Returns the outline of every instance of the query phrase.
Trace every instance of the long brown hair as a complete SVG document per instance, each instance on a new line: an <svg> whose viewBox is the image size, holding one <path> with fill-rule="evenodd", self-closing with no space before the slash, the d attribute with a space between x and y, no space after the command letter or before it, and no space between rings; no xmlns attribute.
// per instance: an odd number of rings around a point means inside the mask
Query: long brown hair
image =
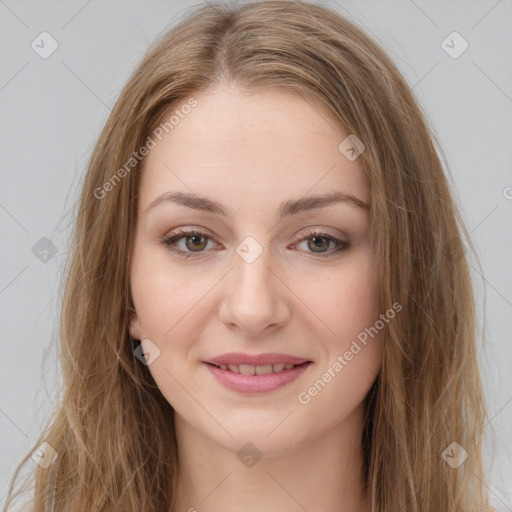
<svg viewBox="0 0 512 512"><path fill-rule="evenodd" d="M359 156L371 194L371 242L379 267L379 298L381 311L397 301L404 309L384 332L384 349L381 370L368 396L363 439L367 481L373 512L458 512L489 510L481 453L483 429L487 415L477 360L475 304L464 242L473 248L440 159L442 151L406 81L379 45L342 15L315 4L296 0L266 0L235 5L207 4L195 9L154 43L130 77L100 135L85 174L68 259L60 329L60 357L64 387L60 402L33 448L46 441L58 454L48 469L33 465L34 511L170 511L175 490L178 465L172 408L159 391L146 366L139 362L127 327L133 307L130 291L130 266L141 166L135 155L149 140L164 116L214 84L234 82L249 91L286 89L325 104L339 120L339 125L362 141L367 149ZM448 459L464 451L470 456L456 468ZM9 490L22 466L31 459L29 453L17 468Z"/></svg>

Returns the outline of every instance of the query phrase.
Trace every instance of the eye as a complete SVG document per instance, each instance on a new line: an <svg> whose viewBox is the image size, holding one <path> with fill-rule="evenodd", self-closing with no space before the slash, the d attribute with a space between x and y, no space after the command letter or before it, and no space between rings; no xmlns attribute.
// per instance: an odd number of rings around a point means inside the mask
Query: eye
<svg viewBox="0 0 512 512"><path fill-rule="evenodd" d="M162 243L168 247L171 251L176 253L179 255L187 258L200 256L207 244L207 240L211 238L206 234L197 230L188 230L178 229L169 236L167 236L162 239ZM186 251L181 248L177 248L178 244L176 244L184 239Z"/></svg>
<svg viewBox="0 0 512 512"><path fill-rule="evenodd" d="M312 230L301 237L295 245L305 242L308 249L310 249L313 254L320 257L329 257L346 249L350 246L350 242L341 240L334 236L322 231ZM330 251L326 251L331 243L334 245L334 249Z"/></svg>
<svg viewBox="0 0 512 512"><path fill-rule="evenodd" d="M208 243L212 238L205 233L198 230L177 229L172 233L162 238L162 243L170 250L185 258L198 257L204 253ZM344 241L327 233L321 231L313 230L304 235L295 242L294 246L307 241L307 247L314 256L323 257L329 257L346 249L351 245L350 242ZM334 250L326 251L332 243L334 246ZM184 240L184 247L179 247L178 243Z"/></svg>

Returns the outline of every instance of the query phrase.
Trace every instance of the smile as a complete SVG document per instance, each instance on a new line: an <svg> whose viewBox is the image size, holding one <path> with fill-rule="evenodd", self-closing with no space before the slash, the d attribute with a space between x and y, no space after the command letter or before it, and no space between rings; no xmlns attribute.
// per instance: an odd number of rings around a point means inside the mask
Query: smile
<svg viewBox="0 0 512 512"><path fill-rule="evenodd" d="M247 364L233 364L225 365L227 364L215 365L215 366L223 370L228 370L235 373L241 373L245 375L263 375L273 373L277 373L281 372L285 370L289 370L293 369L297 365L288 363L289 364L280 363L275 364L261 365L256 366Z"/></svg>
<svg viewBox="0 0 512 512"><path fill-rule="evenodd" d="M244 393L262 393L274 391L292 382L300 376L312 363L309 361L301 364L282 363L262 365L234 364L225 365L225 364L216 365L211 363L204 363L219 383L233 391Z"/></svg>

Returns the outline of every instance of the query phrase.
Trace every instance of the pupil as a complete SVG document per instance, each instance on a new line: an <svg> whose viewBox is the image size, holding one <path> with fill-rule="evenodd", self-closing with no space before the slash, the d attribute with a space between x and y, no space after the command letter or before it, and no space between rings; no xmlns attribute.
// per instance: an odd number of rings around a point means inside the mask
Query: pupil
<svg viewBox="0 0 512 512"><path fill-rule="evenodd" d="M327 248L325 247L325 243L326 241L328 246L329 241L324 237L312 237L312 239L314 242L314 247L317 248ZM324 240L323 241L325 242L323 244L319 244L316 242Z"/></svg>
<svg viewBox="0 0 512 512"><path fill-rule="evenodd" d="M204 247L201 247L196 243L198 239L201 240L201 238L204 242L204 237L197 235L192 235L188 238L194 240L193 245L193 247L202 249ZM200 241L199 244L201 243Z"/></svg>

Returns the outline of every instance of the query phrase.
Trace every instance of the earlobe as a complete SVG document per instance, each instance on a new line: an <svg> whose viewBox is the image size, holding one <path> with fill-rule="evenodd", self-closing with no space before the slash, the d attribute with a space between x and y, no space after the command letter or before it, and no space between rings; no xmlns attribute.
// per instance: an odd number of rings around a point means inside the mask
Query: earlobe
<svg viewBox="0 0 512 512"><path fill-rule="evenodd" d="M140 332L140 327L138 317L136 313L133 313L131 317L129 329L132 339L141 339Z"/></svg>

